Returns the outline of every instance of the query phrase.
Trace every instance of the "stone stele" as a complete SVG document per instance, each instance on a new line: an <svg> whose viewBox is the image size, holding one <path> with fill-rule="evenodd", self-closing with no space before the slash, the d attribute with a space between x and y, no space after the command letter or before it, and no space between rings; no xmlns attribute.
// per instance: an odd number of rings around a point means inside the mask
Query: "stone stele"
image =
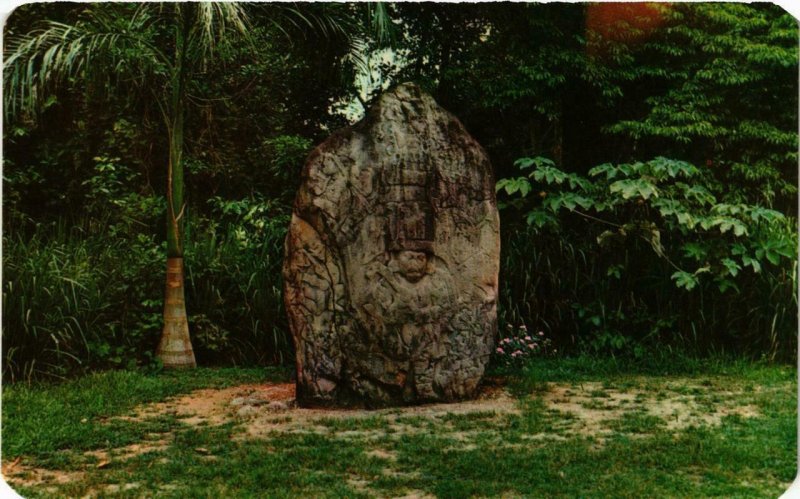
<svg viewBox="0 0 800 499"><path fill-rule="evenodd" d="M496 331L496 304L500 250L499 225L492 169L486 153L459 121L414 84L403 84L382 95L362 122L334 133L307 157L286 241L286 256L284 265L285 303L296 350L297 399L304 406L333 405L377 407L439 401L454 401L474 396L491 352Z"/></svg>

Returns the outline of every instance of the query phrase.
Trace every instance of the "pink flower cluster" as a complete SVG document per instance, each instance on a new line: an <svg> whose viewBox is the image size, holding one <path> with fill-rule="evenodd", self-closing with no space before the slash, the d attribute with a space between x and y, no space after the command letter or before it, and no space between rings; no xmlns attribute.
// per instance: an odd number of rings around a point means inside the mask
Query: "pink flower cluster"
<svg viewBox="0 0 800 499"><path fill-rule="evenodd" d="M515 328L512 324L506 325L509 331L506 337L500 339L499 344L495 351L497 357L507 365L516 365L535 355L546 354L550 343L550 339L546 338L544 332L540 331L534 335L530 334L526 325L523 324Z"/></svg>

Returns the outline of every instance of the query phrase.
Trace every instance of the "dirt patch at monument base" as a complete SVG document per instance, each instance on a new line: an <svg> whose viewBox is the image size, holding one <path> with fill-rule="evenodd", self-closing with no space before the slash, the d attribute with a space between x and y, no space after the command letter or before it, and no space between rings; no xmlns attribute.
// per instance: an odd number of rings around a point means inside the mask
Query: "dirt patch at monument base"
<svg viewBox="0 0 800 499"><path fill-rule="evenodd" d="M657 429L676 431L693 426L719 425L726 416L746 418L757 417L760 411L754 405L737 403L742 393L728 390L719 392L692 379L663 384L657 392L640 385L620 388L607 386L600 382L568 383L547 383L540 392L520 398L513 397L505 387L495 384L485 388L477 399L456 403L443 403L375 410L298 407L295 401L295 384L288 383L245 384L227 388L199 390L161 402L139 406L130 414L114 418L134 422L171 414L187 425L201 427L235 423L238 428L232 437L236 440L267 439L285 433L318 433L344 440L353 439L377 442L369 454L386 462L388 471L397 457L392 451L381 448L378 442L389 434L394 438L435 430L439 434L454 441L454 448L470 450L477 434L498 431L503 419L523 414L524 403L540 401L548 418L556 422L550 430L524 436L522 446L543 440L565 439L574 434L594 438L601 447L607 437L620 432L639 437ZM112 463L118 464L148 452L158 452L168 449L175 435L174 431L150 435L141 442L113 449L103 449L83 452L87 464L84 470L61 471L30 466L23 457L2 465L3 476L14 484L54 491L61 485L84 479L88 473L100 470ZM461 416L482 420L480 425L460 430L452 425L449 418ZM136 488L137 484L122 484L123 488L104 491L110 493Z"/></svg>
<svg viewBox="0 0 800 499"><path fill-rule="evenodd" d="M376 418L385 418L392 431L412 433L418 430L417 425L407 423L409 418L438 419L446 415L462 415L474 413L494 413L498 415L520 414L519 399L512 397L506 388L494 383L484 387L477 399L456 403L432 404L376 410L325 408L300 408L295 402L295 385L291 383L244 384L222 389L202 389L167 401L140 407L134 415L123 418L130 420L143 419L161 414L173 414L189 425L216 425L231 421L238 422L243 430L235 437L242 439L267 437L272 431L332 433L330 420ZM666 430L678 430L692 426L719 424L724 417L734 415L746 418L759 416L758 409L752 405L737 405L733 391L724 393L723 401L709 405L702 394L710 394L710 388L683 382L666 386L667 394L657 394L642 387L606 388L600 382L587 382L579 384L549 383L539 395L549 411L556 411L568 416L564 424L580 434L602 438L615 431L611 422L630 415L649 417ZM346 437L351 433L365 430L336 431L337 436Z"/></svg>

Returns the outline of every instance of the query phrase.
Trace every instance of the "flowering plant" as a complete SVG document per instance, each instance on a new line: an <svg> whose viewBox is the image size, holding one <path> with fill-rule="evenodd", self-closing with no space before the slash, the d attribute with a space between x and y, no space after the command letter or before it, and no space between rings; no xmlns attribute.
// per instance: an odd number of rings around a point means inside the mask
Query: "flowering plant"
<svg viewBox="0 0 800 499"><path fill-rule="evenodd" d="M555 349L550 350L551 340L541 331L534 333L529 332L525 324L523 324L515 328L512 324L507 324L507 332L505 337L500 339L494 353L496 360L502 365L519 367L524 364L526 360L536 356L543 356L552 353L557 353Z"/></svg>

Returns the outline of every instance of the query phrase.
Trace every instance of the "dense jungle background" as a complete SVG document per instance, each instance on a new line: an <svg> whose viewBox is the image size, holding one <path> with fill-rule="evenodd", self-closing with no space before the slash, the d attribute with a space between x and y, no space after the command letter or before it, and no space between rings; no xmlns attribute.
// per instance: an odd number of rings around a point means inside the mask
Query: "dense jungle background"
<svg viewBox="0 0 800 499"><path fill-rule="evenodd" d="M199 365L291 365L292 347L282 303L283 241L305 156L334 130L357 120L382 91L404 81L417 82L461 121L490 154L498 183L502 236L499 315L500 333L541 330L550 341L548 354L613 356L641 362L660 356L728 356L787 361L796 357L798 27L793 17L771 4L436 4L246 4L248 40L223 36L185 79L185 244L187 308L194 347ZM141 65L143 46L170 55L171 25L154 4L148 18L136 4L39 3L18 7L5 24L6 92L4 96L2 353L4 380L62 378L89 370L159 366L153 356L162 328L168 140L153 94L161 93L158 64ZM70 49L29 59L21 72L8 71L10 59L31 32L67 25L108 34L104 40L61 29ZM46 86L36 79L41 67L61 64L66 76ZM16 92L10 75L28 74L29 94ZM96 55L86 64L72 64L78 51ZM39 103L34 110L20 104L33 92ZM123 43L134 35L149 45Z"/></svg>

